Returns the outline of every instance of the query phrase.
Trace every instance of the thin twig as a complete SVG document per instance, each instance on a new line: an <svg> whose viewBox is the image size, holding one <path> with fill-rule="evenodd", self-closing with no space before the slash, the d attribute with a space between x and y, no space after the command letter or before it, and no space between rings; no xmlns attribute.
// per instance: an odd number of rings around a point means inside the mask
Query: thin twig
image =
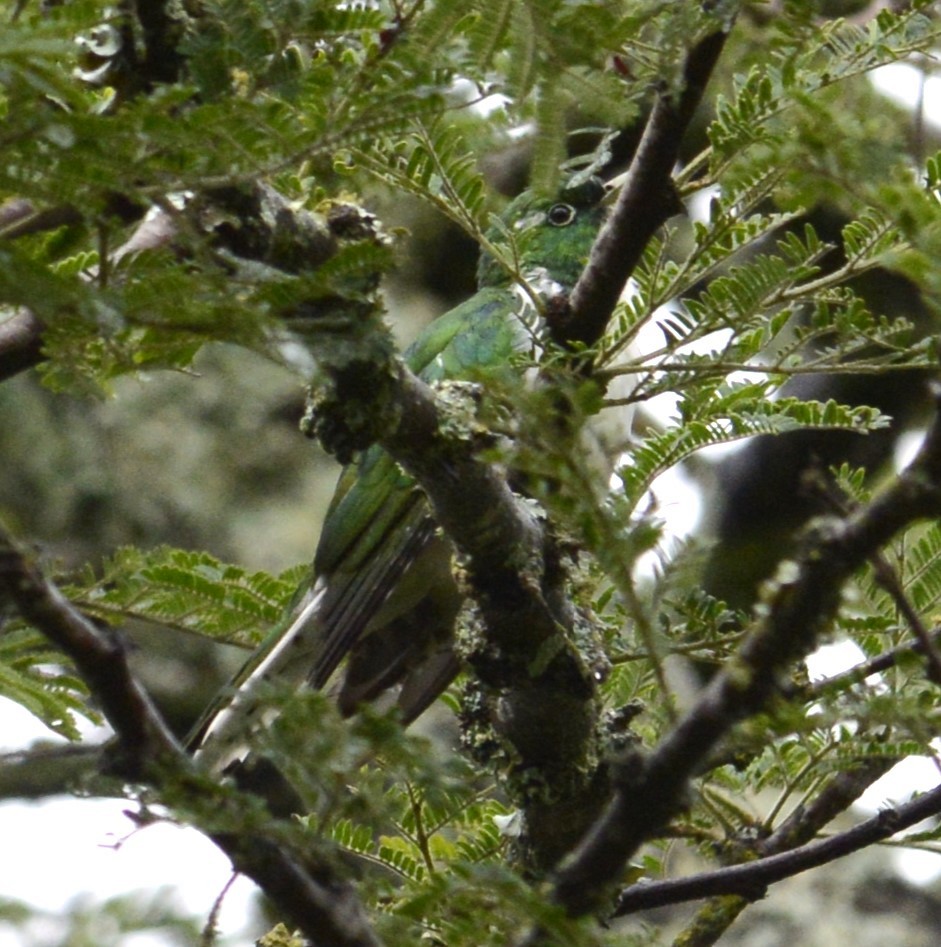
<svg viewBox="0 0 941 947"><path fill-rule="evenodd" d="M911 655L924 653L924 645L920 640L897 646L843 672L813 683L804 689L803 701L814 701L828 694L844 690L851 685L864 681L869 677L898 666L900 662ZM929 641L933 646L941 642L941 627L936 627L928 632Z"/></svg>
<svg viewBox="0 0 941 947"><path fill-rule="evenodd" d="M941 657L934 645L933 638L910 601L896 570L881 551L875 551L868 557L875 581L890 597L912 631L919 645L919 652L925 656L927 667L926 677L933 683L941 686ZM837 493L836 485L825 479L819 471L809 471L804 479L804 487L809 487L835 511L844 515L850 510L846 500Z"/></svg>

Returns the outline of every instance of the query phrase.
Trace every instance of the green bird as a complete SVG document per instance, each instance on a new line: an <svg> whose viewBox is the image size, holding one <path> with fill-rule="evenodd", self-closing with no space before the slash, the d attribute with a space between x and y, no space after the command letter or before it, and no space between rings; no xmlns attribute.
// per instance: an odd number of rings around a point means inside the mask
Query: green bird
<svg viewBox="0 0 941 947"><path fill-rule="evenodd" d="M380 447L372 447L344 470L325 520L313 564L313 577L308 587L196 727L189 742L198 759L220 772L247 755L252 733L268 723L260 690L272 682L293 686L325 687L346 657L345 670L335 688L341 712L346 715L394 686L399 686L397 701L404 725L418 717L450 683L460 668L452 646L452 628L462 600L450 571L452 548L437 530L423 492ZM486 384L487 372L505 370L512 355L538 347L540 329L533 301L494 258L483 254L478 269L478 290L472 297L431 323L403 356L411 370L431 384L446 379L471 379ZM579 276L605 215L603 184L593 178L561 190L555 200L526 192L512 202L501 217L505 227L513 231L520 273L544 301L572 289Z"/></svg>

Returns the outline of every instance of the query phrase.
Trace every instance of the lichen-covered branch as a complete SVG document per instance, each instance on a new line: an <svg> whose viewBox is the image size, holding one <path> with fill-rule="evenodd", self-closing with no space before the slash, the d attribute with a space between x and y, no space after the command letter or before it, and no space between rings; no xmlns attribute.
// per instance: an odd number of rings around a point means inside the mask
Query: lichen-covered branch
<svg viewBox="0 0 941 947"><path fill-rule="evenodd" d="M429 499L435 519L452 541L459 554L461 581L477 608L464 624L463 651L483 689L481 713L512 757L511 771L520 777L510 791L525 816L520 849L524 863L535 872L546 871L574 844L600 810L609 788L599 763L597 678L575 645L572 633L578 617L562 587L566 576L549 530L536 506L513 495L502 469L477 457L478 440L489 438L474 417L477 397L475 386L451 382L435 391L409 371L384 345L376 343L377 326L356 344L323 339L338 328L330 322L317 340L315 325L307 327L322 373L314 399L317 408L315 428L328 449L346 451L376 441L419 483ZM355 404L342 392L356 391Z"/></svg>

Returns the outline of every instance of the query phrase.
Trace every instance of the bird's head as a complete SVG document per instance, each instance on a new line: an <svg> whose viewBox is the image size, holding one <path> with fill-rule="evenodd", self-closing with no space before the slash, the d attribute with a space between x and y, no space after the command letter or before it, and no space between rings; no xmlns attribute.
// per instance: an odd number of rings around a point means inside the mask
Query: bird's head
<svg viewBox="0 0 941 947"><path fill-rule="evenodd" d="M574 285L583 269L592 245L608 211L602 202L607 189L598 178L589 178L574 186L563 187L555 197L546 197L527 190L511 202L500 216L500 225L491 228L488 236L495 244L504 241L506 229L512 233L518 257L520 271L525 278L535 272L569 289ZM483 253L478 270L478 286L499 286L512 281L507 269L489 254Z"/></svg>

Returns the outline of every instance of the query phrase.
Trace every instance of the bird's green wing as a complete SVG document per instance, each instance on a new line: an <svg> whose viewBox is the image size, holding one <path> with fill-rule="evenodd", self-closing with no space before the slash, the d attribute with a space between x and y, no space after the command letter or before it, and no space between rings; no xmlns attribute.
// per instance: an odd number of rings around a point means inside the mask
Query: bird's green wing
<svg viewBox="0 0 941 947"><path fill-rule="evenodd" d="M520 348L524 327L514 315L519 304L518 296L508 288L486 287L429 324L406 351L404 357L410 369L428 383L451 378L462 378L504 367L512 353Z"/></svg>
<svg viewBox="0 0 941 947"><path fill-rule="evenodd" d="M456 661L440 631L449 629L459 600L448 570L448 544L438 537L425 499L418 487L385 452L375 446L342 474L334 500L328 512L315 559L313 581L239 675L221 702L208 713L190 741L210 764L222 768L243 755L248 733L263 719L264 707L258 686L275 679L291 685L305 680L321 688L347 653L351 655L347 684L340 693L341 705L348 709L404 676L423 636L434 646L423 664L428 673L402 685L410 708L407 717L421 711L456 671ZM488 373L507 371L512 354L532 344L532 334L521 315L527 304L511 286L505 270L495 260L484 257L477 294L432 323L406 352L408 365L429 383L452 378L486 381ZM521 273L554 291L573 284L603 216L598 185L563 192L556 202L526 194L511 204L503 223L513 229Z"/></svg>
<svg viewBox="0 0 941 947"><path fill-rule="evenodd" d="M405 509L413 504L414 481L380 447L373 447L343 471L325 520L315 560L316 575L326 575L359 569L368 557L381 550L383 539L401 518ZM507 290L487 288L432 322L406 351L405 359L410 368L428 382L470 377L505 368L513 352L520 347L522 325L512 326L515 297Z"/></svg>
<svg viewBox="0 0 941 947"><path fill-rule="evenodd" d="M352 706L389 682L415 654L421 636L409 623L412 613L429 594L429 585L421 574L405 577L417 561L416 573L423 573L422 554L437 542L446 564L450 554L439 540L422 491L385 451L373 446L343 472L324 523L315 558L311 587L292 604L289 614L267 637L231 685L231 690L211 707L189 738L190 746L199 747L206 761L223 767L243 753L245 732L261 712L262 703L252 689L253 682L275 680L289 686L306 681L316 688L323 687L345 655L354 649L368 631L390 628L388 646L377 650L359 647L352 663L353 679L341 693L341 704ZM518 333L506 329L516 298L508 291L487 288L429 325L405 354L410 367L431 382L458 375L465 377L474 369L505 365L518 343ZM454 658L445 653L434 657L428 683L412 685L409 717L420 711L456 671ZM422 624L433 639L456 605L447 594L433 598ZM396 651L395 660L385 661L382 653ZM446 577L435 577L433 584L443 586Z"/></svg>
<svg viewBox="0 0 941 947"><path fill-rule="evenodd" d="M330 607L324 610L322 657L315 662L310 680L316 685L332 673L342 656L350 650L411 565L432 539L435 531L424 496L412 479L381 448L373 447L341 475L338 490L325 521L315 559L315 574L328 580L330 587ZM474 368L484 372L489 367L505 366L519 343L519 333L510 329L515 298L507 291L486 289L432 323L406 352L406 360L427 382L473 374ZM382 612L385 620L391 622L429 592L419 580L412 589L409 582Z"/></svg>

